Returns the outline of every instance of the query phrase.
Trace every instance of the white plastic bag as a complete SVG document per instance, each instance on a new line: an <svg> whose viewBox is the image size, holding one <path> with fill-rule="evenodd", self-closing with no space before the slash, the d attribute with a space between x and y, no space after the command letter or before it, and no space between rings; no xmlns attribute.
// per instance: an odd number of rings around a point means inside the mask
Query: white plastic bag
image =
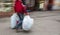
<svg viewBox="0 0 60 35"><path fill-rule="evenodd" d="M28 14L26 17L25 15L22 26L23 30L27 31L30 30L33 24L33 20Z"/></svg>
<svg viewBox="0 0 60 35"><path fill-rule="evenodd" d="M19 21L19 18L15 12L11 17L11 28L15 28L17 21Z"/></svg>

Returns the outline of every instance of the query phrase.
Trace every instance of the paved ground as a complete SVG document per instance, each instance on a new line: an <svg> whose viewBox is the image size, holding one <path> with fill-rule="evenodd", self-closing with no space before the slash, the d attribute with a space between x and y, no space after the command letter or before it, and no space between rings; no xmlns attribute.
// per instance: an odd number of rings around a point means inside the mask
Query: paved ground
<svg viewBox="0 0 60 35"><path fill-rule="evenodd" d="M56 11L52 12L50 11L46 11L48 12L33 12L31 13L31 17L34 18L34 24L31 30L32 31L28 33L24 32L16 33L14 29L13 31L10 27L10 18L0 18L0 35L60 35L60 12Z"/></svg>

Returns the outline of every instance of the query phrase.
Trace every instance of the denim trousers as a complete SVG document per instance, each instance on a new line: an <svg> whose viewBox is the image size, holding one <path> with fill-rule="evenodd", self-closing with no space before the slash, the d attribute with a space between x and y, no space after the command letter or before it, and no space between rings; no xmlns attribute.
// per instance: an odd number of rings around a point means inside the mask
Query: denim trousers
<svg viewBox="0 0 60 35"><path fill-rule="evenodd" d="M16 26L17 29L20 28L22 29L22 23L24 18L24 14L20 13L17 13L17 14L19 17L19 21L20 21Z"/></svg>

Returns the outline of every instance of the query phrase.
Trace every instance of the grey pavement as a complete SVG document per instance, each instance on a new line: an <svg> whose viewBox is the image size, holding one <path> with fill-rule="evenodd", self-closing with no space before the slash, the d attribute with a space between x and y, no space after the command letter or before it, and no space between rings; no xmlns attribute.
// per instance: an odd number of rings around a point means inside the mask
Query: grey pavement
<svg viewBox="0 0 60 35"><path fill-rule="evenodd" d="M37 11L35 12L31 12L30 15L34 20L34 26L33 24L32 28L30 32L24 32L16 33L14 29L13 31L10 27L10 18L6 17L8 18L0 18L0 35L60 35L60 11L49 11L41 12L43 11L39 12Z"/></svg>

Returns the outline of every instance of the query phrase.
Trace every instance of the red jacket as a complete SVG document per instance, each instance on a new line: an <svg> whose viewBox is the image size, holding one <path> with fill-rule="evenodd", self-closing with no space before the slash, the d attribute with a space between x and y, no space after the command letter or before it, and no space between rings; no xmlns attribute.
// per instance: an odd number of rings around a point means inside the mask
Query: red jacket
<svg viewBox="0 0 60 35"><path fill-rule="evenodd" d="M17 0L15 2L14 8L15 12L20 13L27 13L26 8L26 7L22 5L21 1Z"/></svg>

